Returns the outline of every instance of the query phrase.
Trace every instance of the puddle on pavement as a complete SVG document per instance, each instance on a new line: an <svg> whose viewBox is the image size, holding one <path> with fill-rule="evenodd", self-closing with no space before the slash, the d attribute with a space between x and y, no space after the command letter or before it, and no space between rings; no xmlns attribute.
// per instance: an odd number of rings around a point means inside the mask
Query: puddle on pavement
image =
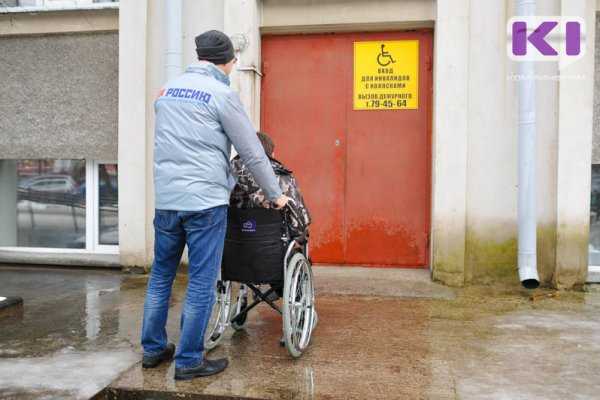
<svg viewBox="0 0 600 400"><path fill-rule="evenodd" d="M52 269L22 268L2 268L0 272L0 292L23 297L24 301L23 315L18 318L5 318L0 321L0 398L39 399L86 399L103 388L122 371L139 361L140 357L131 341L136 325L130 326L129 319L136 319L125 304L120 290L122 275L118 272L104 272Z"/></svg>

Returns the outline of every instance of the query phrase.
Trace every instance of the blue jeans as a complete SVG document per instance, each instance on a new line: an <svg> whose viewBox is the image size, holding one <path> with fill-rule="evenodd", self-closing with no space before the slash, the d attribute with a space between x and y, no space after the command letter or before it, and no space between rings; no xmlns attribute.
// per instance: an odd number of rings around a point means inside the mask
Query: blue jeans
<svg viewBox="0 0 600 400"><path fill-rule="evenodd" d="M165 350L167 345L166 325L168 312L168 305L174 279L185 245L188 245L189 267L189 280L181 317L181 333L180 342L175 355L176 368L193 368L203 363L204 336L215 299L215 288L220 269L227 221L227 205L196 212L160 210L155 210L154 226L155 232L154 260L146 294L141 340L145 355L154 356Z"/></svg>

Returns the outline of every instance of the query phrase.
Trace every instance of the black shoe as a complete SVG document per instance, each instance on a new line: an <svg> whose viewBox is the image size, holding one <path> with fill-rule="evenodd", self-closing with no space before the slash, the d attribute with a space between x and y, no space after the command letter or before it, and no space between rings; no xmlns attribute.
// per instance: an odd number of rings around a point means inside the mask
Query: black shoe
<svg viewBox="0 0 600 400"><path fill-rule="evenodd" d="M196 377L201 377L214 375L219 373L223 371L228 365L228 359L224 358L213 360L209 360L205 358L200 366L193 368L176 368L174 376L175 380L188 380L192 379Z"/></svg>
<svg viewBox="0 0 600 400"><path fill-rule="evenodd" d="M172 343L168 343L166 349L158 355L154 356L150 356L144 355L142 361L142 368L154 368L158 366L162 361L170 360L173 356L175 352L175 345Z"/></svg>

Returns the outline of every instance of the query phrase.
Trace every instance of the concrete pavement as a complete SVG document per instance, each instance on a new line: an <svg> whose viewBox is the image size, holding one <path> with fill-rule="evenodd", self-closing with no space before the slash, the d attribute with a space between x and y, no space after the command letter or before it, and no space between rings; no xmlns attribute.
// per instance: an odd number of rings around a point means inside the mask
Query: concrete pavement
<svg viewBox="0 0 600 400"><path fill-rule="evenodd" d="M0 270L0 296L21 296L24 300L23 316L0 319L0 398L38 399L73 398L87 399L106 387L96 398L159 399L181 398L348 399L531 399L598 398L600 358L600 288L595 285L587 286L584 292L562 292L557 296L529 300L530 295L553 294L551 290L526 291L518 286L474 287L456 290L430 282L428 271L414 270L314 267L319 321L309 348L298 360L291 359L277 343L281 335L281 318L264 304L252 312L245 331L228 331L220 346L207 355L212 358L227 355L231 366L220 375L183 382L172 380L174 364L167 363L153 370L141 370L139 336L146 275L122 275L119 271L2 266ZM185 293L186 275L177 277L167 328L170 338L178 343L179 314Z"/></svg>

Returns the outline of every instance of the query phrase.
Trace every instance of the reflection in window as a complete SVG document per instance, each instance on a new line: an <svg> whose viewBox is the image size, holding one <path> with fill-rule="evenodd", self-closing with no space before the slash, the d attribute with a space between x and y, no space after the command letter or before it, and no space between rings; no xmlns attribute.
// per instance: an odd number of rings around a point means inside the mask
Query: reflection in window
<svg viewBox="0 0 600 400"><path fill-rule="evenodd" d="M104 245L118 245L118 168L116 164L98 164L98 171L99 214L99 244Z"/></svg>
<svg viewBox="0 0 600 400"><path fill-rule="evenodd" d="M116 163L79 160L12 160L0 159L0 248L52 248L97 250L112 252L117 251L116 247L110 248L97 246L117 246L119 242L118 227L118 167Z"/></svg>
<svg viewBox="0 0 600 400"><path fill-rule="evenodd" d="M590 230L589 253L589 266L600 266L600 164L592 164L592 171L591 193L590 206Z"/></svg>
<svg viewBox="0 0 600 400"><path fill-rule="evenodd" d="M17 247L68 248L86 248L86 213L85 188L85 160L1 160L0 190L3 194L0 198L0 219L7 222L0 227L0 246Z"/></svg>

